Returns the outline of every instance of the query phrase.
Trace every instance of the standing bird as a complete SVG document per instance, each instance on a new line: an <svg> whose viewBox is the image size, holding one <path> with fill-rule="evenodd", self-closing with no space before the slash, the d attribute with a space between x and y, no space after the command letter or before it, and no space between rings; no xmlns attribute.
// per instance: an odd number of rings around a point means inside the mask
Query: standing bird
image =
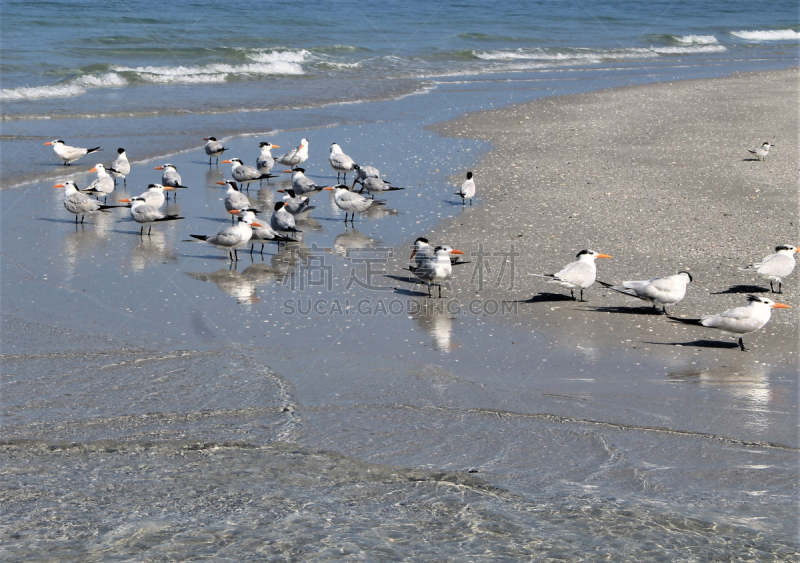
<svg viewBox="0 0 800 563"><path fill-rule="evenodd" d="M252 208L248 197L240 192L236 183L230 180L217 182L218 185L227 185L227 190L224 202L226 210L230 213L236 210L240 211L242 210L251 211L255 213L260 213L257 209Z"/></svg>
<svg viewBox="0 0 800 563"><path fill-rule="evenodd" d="M770 282L770 288L773 293L782 293L782 278L786 277L791 274L795 266L795 259L794 254L800 251L797 247L790 245L780 245L775 247L775 253L765 257L759 262L751 264L744 268L738 268L743 271L755 272L761 277ZM774 291L773 282L778 282L779 288L777 292Z"/></svg>
<svg viewBox="0 0 800 563"><path fill-rule="evenodd" d="M285 208L285 204L282 202L276 202L274 206L274 211L270 219L270 225L273 230L279 233L289 232L290 233L303 232L296 228L296 223L293 215L288 212Z"/></svg>
<svg viewBox="0 0 800 563"><path fill-rule="evenodd" d="M290 189L285 190L276 190L280 193L284 193L283 200L286 210L293 215L295 215L309 211L315 208L315 206L309 206L310 201L308 197L300 196L296 196L294 190Z"/></svg>
<svg viewBox="0 0 800 563"><path fill-rule="evenodd" d="M757 331L769 322L772 308L790 308L787 304L777 303L767 298L751 295L747 297L749 302L748 306L736 307L714 315L706 315L698 319L686 319L674 317L667 317L674 322L696 325L717 329L734 337L739 336L738 343L742 351L746 351L743 341L742 336Z"/></svg>
<svg viewBox="0 0 800 563"><path fill-rule="evenodd" d="M69 166L73 162L85 155L96 152L101 150L100 147L90 148L91 149L68 146L63 142L65 141L58 139L43 144L46 146L53 145L53 150L57 157L63 161L64 165Z"/></svg>
<svg viewBox="0 0 800 563"><path fill-rule="evenodd" d="M124 148L118 148L118 156L109 169L109 172L114 179L114 184L116 187L116 178L122 178L125 186L126 186L126 176L130 173L131 167Z"/></svg>
<svg viewBox="0 0 800 563"><path fill-rule="evenodd" d="M249 189L249 184L254 181L275 177L275 175L269 174L263 174L251 166L243 164L240 158L232 158L221 162L224 164L226 163L231 164L231 172L233 179L243 185L245 189Z"/></svg>
<svg viewBox="0 0 800 563"><path fill-rule="evenodd" d="M591 286L596 281L596 271L595 258L612 258L611 256L591 250L582 250L576 256L578 260L567 265L560 271L554 274L541 275L537 274L529 274L537 277L550 278L550 283L554 283L569 289L574 300L574 289L580 289L580 298L578 301L583 302L583 290Z"/></svg>
<svg viewBox="0 0 800 563"><path fill-rule="evenodd" d="M341 210L345 211L345 222L347 222L347 214L351 213L350 223L353 223L354 216L356 212L362 212L374 205L385 205L384 201L366 198L357 193L349 191L348 186L340 184L334 187L326 187L325 190L334 190L334 200L336 204Z"/></svg>
<svg viewBox="0 0 800 563"><path fill-rule="evenodd" d="M144 226L149 226L148 237L151 233L153 224L166 221L178 220L185 218L174 214L168 215L160 211L157 207L148 204L145 198L137 197L131 198L131 203L130 214L134 221L142 225L140 232L142 238Z"/></svg>
<svg viewBox="0 0 800 563"><path fill-rule="evenodd" d="M175 165L168 163L161 166L155 167L154 170L163 170L161 184L166 188L168 187L174 189L187 189L187 186L182 185L182 180L180 174L178 173ZM178 192L172 197L175 198Z"/></svg>
<svg viewBox="0 0 800 563"><path fill-rule="evenodd" d="M297 167L293 170L292 183L292 189L298 197L306 195L310 196L327 188L318 185L304 174L305 169Z"/></svg>
<svg viewBox="0 0 800 563"><path fill-rule="evenodd" d="M275 145L268 142L261 142L259 145L261 152L256 161L256 167L261 174L269 174L275 163L275 159L271 153L271 149L280 147L279 145Z"/></svg>
<svg viewBox="0 0 800 563"><path fill-rule="evenodd" d="M329 164L337 173L337 183L339 183L340 174L344 174L344 182L346 182L346 173L356 171L358 166L351 157L345 154L337 143L333 143L330 145Z"/></svg>
<svg viewBox="0 0 800 563"><path fill-rule="evenodd" d="M415 260L415 265L409 267L409 270L413 272L417 268L421 266L424 262L433 258L434 256L434 247L430 244L428 239L423 237L418 237L415 241L413 250L409 260Z"/></svg>
<svg viewBox="0 0 800 563"><path fill-rule="evenodd" d="M451 255L456 254L464 254L462 251L456 250L448 246L439 246L434 249L434 256L424 260L420 266L416 267L413 271L414 275L428 285L428 296L431 297L431 285L439 285L439 298L441 298L441 287L443 282L449 279L452 275L452 270Z"/></svg>
<svg viewBox="0 0 800 563"><path fill-rule="evenodd" d="M92 195L98 198L102 195L104 198L104 203L106 203L107 196L115 190L114 180L107 171L104 165L99 163L88 172L97 172L97 177L92 183L81 191L86 194Z"/></svg>
<svg viewBox="0 0 800 563"><path fill-rule="evenodd" d="M463 183L459 191L454 193L462 198L462 206L465 205L467 199L469 199L470 205L471 207L471 201L475 194L476 188L473 178L473 172L467 172L466 179Z"/></svg>
<svg viewBox="0 0 800 563"><path fill-rule="evenodd" d="M160 184L149 184L148 190L136 197L144 199L147 204L158 209L165 203L165 199L164 190L174 189L172 188L166 188ZM120 202L132 204L132 198L123 199L117 200Z"/></svg>
<svg viewBox="0 0 800 563"><path fill-rule="evenodd" d="M78 216L81 216L80 224L84 222L85 214L100 211L105 211L119 206L109 206L101 204L96 200L91 199L88 195L80 192L74 182L70 180L54 185L53 188L65 188L65 193L64 206L67 210L75 215L75 224L78 225Z"/></svg>
<svg viewBox="0 0 800 563"><path fill-rule="evenodd" d="M291 168L297 167L308 159L309 142L304 137L301 141L299 146L285 154L275 158L275 162Z"/></svg>
<svg viewBox="0 0 800 563"><path fill-rule="evenodd" d="M403 190L404 188L392 186L390 183L379 178L370 177L362 181L362 190L358 191L361 193L365 189L371 194L374 199L374 193L383 193L389 191Z"/></svg>
<svg viewBox="0 0 800 563"><path fill-rule="evenodd" d="M238 249L246 246L251 239L253 234L252 227L261 227L262 225L256 222L251 216L246 217L240 216L239 221L236 225L228 227L212 235L199 235L189 234L193 238L199 240L228 251L231 262L238 262Z"/></svg>
<svg viewBox="0 0 800 563"><path fill-rule="evenodd" d="M374 167L370 166L360 166L356 164L354 166L356 173L356 179L355 179L352 187L354 187L356 183L360 183L369 178L376 178L380 179L380 173L378 169Z"/></svg>
<svg viewBox="0 0 800 563"><path fill-rule="evenodd" d="M771 148L775 146L766 141L763 144L755 149L748 149L748 152L755 155L759 161L765 160L768 155Z"/></svg>
<svg viewBox="0 0 800 563"><path fill-rule="evenodd" d="M241 216L246 220L251 221L252 231L252 236L250 240L251 246L250 252L252 255L255 244L261 243L261 255L263 252L265 243L270 242L276 242L278 243L291 241L293 239L275 232L270 226L254 223L255 219L254 213L250 211L240 211Z"/></svg>
<svg viewBox="0 0 800 563"><path fill-rule="evenodd" d="M666 304L674 304L684 299L688 284L694 280L688 271L680 271L677 275L638 281L624 281L620 287L597 280L597 283L615 291L652 303L654 309L660 303L663 307L663 313L667 315Z"/></svg>
<svg viewBox="0 0 800 563"><path fill-rule="evenodd" d="M211 166L213 158L217 158L216 159L217 166L219 163L219 158L227 148L223 147L223 144L214 137L208 137L203 139L208 141L204 147L205 152L209 157L209 166Z"/></svg>

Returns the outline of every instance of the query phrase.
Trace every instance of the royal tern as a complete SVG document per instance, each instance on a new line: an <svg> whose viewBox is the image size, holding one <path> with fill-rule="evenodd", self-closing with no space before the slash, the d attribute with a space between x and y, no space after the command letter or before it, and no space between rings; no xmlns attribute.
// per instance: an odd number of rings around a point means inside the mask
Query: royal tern
<svg viewBox="0 0 800 563"><path fill-rule="evenodd" d="M275 163L275 159L271 153L271 149L280 147L279 145L275 145L268 142L261 142L259 145L261 152L256 161L256 167L261 174L269 174Z"/></svg>
<svg viewBox="0 0 800 563"><path fill-rule="evenodd" d="M291 241L293 239L275 232L270 226L253 223L255 220L255 214L251 211L244 210L239 212L243 218L251 222L252 228L252 236L250 240L251 246L250 254L253 254L254 244L261 243L261 252L263 255L264 244L271 242L276 242L278 243Z"/></svg>
<svg viewBox="0 0 800 563"><path fill-rule="evenodd" d="M130 215L136 222L142 225L140 232L140 237L143 236L143 232L144 226L149 226L148 237L151 233L153 224L161 222L177 220L185 218L175 214L168 215L162 212L156 207L147 203L146 199L137 196L131 199Z"/></svg>
<svg viewBox="0 0 800 563"><path fill-rule="evenodd" d="M696 325L717 329L734 337L738 336L738 343L742 351L746 350L741 336L757 331L770 321L772 308L790 308L787 304L777 303L767 298L752 295L748 297L749 302L748 306L736 307L715 315L706 315L698 319L686 319L674 317L668 317L675 322Z"/></svg>
<svg viewBox="0 0 800 563"><path fill-rule="evenodd" d="M240 216L239 221L236 225L226 228L213 235L198 235L190 234L191 237L228 251L231 262L238 261L238 249L242 248L248 244L252 237L252 226L261 227L262 225L254 220L252 214L247 216Z"/></svg>
<svg viewBox="0 0 800 563"><path fill-rule="evenodd" d="M759 161L765 160L768 155L771 148L775 146L766 141L764 143L755 149L748 149L748 152L755 155Z"/></svg>
<svg viewBox="0 0 800 563"><path fill-rule="evenodd" d="M255 213L259 213L258 209L252 208L248 197L240 192L235 181L227 180L225 181L215 182L219 185L223 185L227 186L226 196L224 202L225 208L229 213L235 210L242 210L251 211Z"/></svg>
<svg viewBox="0 0 800 563"><path fill-rule="evenodd" d="M680 271L677 275L636 281L624 281L620 287L597 280L603 286L618 292L652 303L654 309L660 303L663 307L663 313L667 315L666 304L675 304L684 298L688 284L694 280L688 271Z"/></svg>
<svg viewBox="0 0 800 563"><path fill-rule="evenodd" d="M85 155L96 152L101 150L100 147L90 148L91 149L68 146L63 142L65 141L58 139L43 144L46 146L51 145L53 146L53 150L57 157L63 161L65 165L69 166L73 162Z"/></svg>
<svg viewBox="0 0 800 563"><path fill-rule="evenodd" d="M369 194L372 194L373 199L375 193L382 193L390 191L402 190L406 188L392 186L389 182L379 178L370 177L361 181L362 189L358 192L361 193L365 188Z"/></svg>
<svg viewBox="0 0 800 563"><path fill-rule="evenodd" d="M466 205L465 204L468 198L471 206L471 201L475 194L476 189L474 181L472 172L467 172L466 179L463 183L459 191L454 193L462 198L462 205Z"/></svg>
<svg viewBox="0 0 800 563"><path fill-rule="evenodd" d="M295 194L294 190L290 189L282 190L282 189L277 192L280 193L284 193L283 200L286 210L293 215L295 215L309 211L315 207L309 205L310 201L308 197L298 196Z"/></svg>
<svg viewBox="0 0 800 563"><path fill-rule="evenodd" d="M574 289L580 289L580 297L579 301L583 302L583 290L591 286L596 281L596 271L595 258L612 258L611 256L591 250L582 250L576 255L578 260L567 265L560 271L554 274L548 274L544 275L536 274L529 274L537 277L550 278L550 283L554 283L569 289L574 300Z"/></svg>
<svg viewBox="0 0 800 563"><path fill-rule="evenodd" d="M172 164L168 163L154 168L156 170L163 170L161 183L165 188L180 189L187 189L187 186L182 185L182 180L180 175L177 171L177 167ZM175 199L177 192L173 196Z"/></svg>
<svg viewBox="0 0 800 563"><path fill-rule="evenodd" d="M288 233L302 232L297 229L294 216L285 209L285 204L281 201L274 204L274 211L270 219L270 225L273 230L279 233L290 232Z"/></svg>
<svg viewBox="0 0 800 563"><path fill-rule="evenodd" d="M81 215L80 223L83 223L85 214L100 211L105 211L119 206L109 206L101 204L96 200L91 199L88 195L80 192L74 182L70 180L54 185L53 188L65 188L65 193L64 206L67 210L75 215L75 223L78 224L78 216Z"/></svg>
<svg viewBox="0 0 800 563"><path fill-rule="evenodd" d="M88 172L97 172L97 178L88 186L81 190L83 193L95 196L99 199L100 195L104 197L104 203L106 203L107 196L115 190L114 180L108 172L103 164L98 163Z"/></svg>
<svg viewBox="0 0 800 563"><path fill-rule="evenodd" d="M312 180L304 175L305 169L297 167L293 170L292 183L292 189L298 197L307 195L310 196L323 190L326 187L318 185Z"/></svg>
<svg viewBox="0 0 800 563"><path fill-rule="evenodd" d="M744 271L754 272L769 282L771 291L776 293L782 293L782 278L786 277L791 274L795 266L795 259L794 254L800 251L800 249L791 245L780 245L775 247L775 253L765 257L759 262L751 264L744 268L739 268L739 270ZM775 292L773 282L779 283L779 290Z"/></svg>
<svg viewBox="0 0 800 563"><path fill-rule="evenodd" d="M434 256L434 247L430 244L428 239L423 237L418 237L415 241L413 250L409 260L415 260L415 265L409 268L412 272L428 260L432 259Z"/></svg>
<svg viewBox="0 0 800 563"><path fill-rule="evenodd" d="M354 166L356 173L356 177L354 181L353 188L355 185L355 183L359 183L364 180L368 178L376 178L380 179L380 173L378 169L374 167L370 166L360 166L356 164Z"/></svg>
<svg viewBox="0 0 800 563"><path fill-rule="evenodd" d="M227 148L223 147L223 144L214 137L208 137L203 139L207 141L204 147L205 152L209 157L209 166L212 162L212 159L216 158L216 161L219 165L219 158Z"/></svg>
<svg viewBox="0 0 800 563"><path fill-rule="evenodd" d="M451 255L456 254L462 254L464 253L449 246L439 246L434 249L434 256L423 261L420 266L413 270L414 275L428 285L428 294L431 298L431 285L439 285L439 298L441 298L441 284L452 276L452 270Z"/></svg>
<svg viewBox="0 0 800 563"><path fill-rule="evenodd" d="M158 209L165 203L165 199L164 190L174 189L166 186L166 188L160 184L149 184L148 190L136 197L144 199L147 204ZM132 198L128 198L117 200L120 202L132 204Z"/></svg>
<svg viewBox="0 0 800 563"><path fill-rule="evenodd" d="M112 164L108 171L114 179L114 183L116 186L116 178L122 178L125 186L126 184L126 176L130 173L131 167L126 152L124 148L118 148L118 157Z"/></svg>
<svg viewBox="0 0 800 563"><path fill-rule="evenodd" d="M257 180L267 179L275 176L271 174L263 174L253 167L246 165L238 158L233 158L221 161L224 164L231 164L231 174L234 179L247 189L249 189L249 184Z"/></svg>
<svg viewBox="0 0 800 563"><path fill-rule="evenodd" d="M304 137L301 141L299 146L285 154L275 157L275 162L279 164L293 168L297 167L308 159L309 142Z"/></svg>
<svg viewBox="0 0 800 563"><path fill-rule="evenodd" d="M332 143L329 148L329 164L337 173L337 183L339 183L340 174L344 174L344 182L346 182L346 174L357 170L358 166L351 157L345 154L337 143Z"/></svg>
<svg viewBox="0 0 800 563"><path fill-rule="evenodd" d="M348 212L352 214L350 221L352 223L356 212L362 212L374 205L385 205L384 201L373 199L368 199L355 192L351 192L346 185L341 184L334 187L326 187L325 190L334 190L334 202L341 210L345 211L345 223L347 219Z"/></svg>

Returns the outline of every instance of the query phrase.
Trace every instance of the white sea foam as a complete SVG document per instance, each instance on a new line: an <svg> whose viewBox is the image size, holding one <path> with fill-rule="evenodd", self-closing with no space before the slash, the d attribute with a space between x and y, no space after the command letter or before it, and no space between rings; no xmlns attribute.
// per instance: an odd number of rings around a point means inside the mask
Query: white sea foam
<svg viewBox="0 0 800 563"><path fill-rule="evenodd" d="M276 61L267 63L257 63L240 65L220 64L213 64L201 66L157 67L152 66L142 67L115 67L114 71L135 73L138 78L147 82L177 84L218 83L224 82L229 76L246 75L300 75L304 73L302 67L295 62L283 61Z"/></svg>
<svg viewBox="0 0 800 563"><path fill-rule="evenodd" d="M688 44L697 44L702 45L715 44L719 43L716 37L712 35L686 35L684 36L674 36L677 41L681 43Z"/></svg>
<svg viewBox="0 0 800 563"><path fill-rule="evenodd" d="M263 51L252 53L248 53L247 57L254 61L263 63L284 62L302 63L306 60L310 53L304 49L299 51Z"/></svg>
<svg viewBox="0 0 800 563"><path fill-rule="evenodd" d="M767 41L790 40L800 40L800 32L789 29L783 30L746 31L731 31L731 35L750 41Z"/></svg>
<svg viewBox="0 0 800 563"><path fill-rule="evenodd" d="M0 100L15 100L61 98L77 96L85 94L88 88L117 87L126 85L127 81L122 77L114 73L106 73L99 75L85 75L63 82L51 85L35 87L25 87L0 90Z"/></svg>
<svg viewBox="0 0 800 563"><path fill-rule="evenodd" d="M727 50L723 45L717 45L701 45L683 46L661 47L651 47L651 50L660 54L685 54L704 53L723 52Z"/></svg>
<svg viewBox="0 0 800 563"><path fill-rule="evenodd" d="M648 58L656 56L651 49L632 48L619 50L599 51L586 50L578 52L555 53L538 50L527 50L475 52L475 56L484 60L510 61L515 60L555 61L560 62L568 61L597 62L604 59L615 59Z"/></svg>

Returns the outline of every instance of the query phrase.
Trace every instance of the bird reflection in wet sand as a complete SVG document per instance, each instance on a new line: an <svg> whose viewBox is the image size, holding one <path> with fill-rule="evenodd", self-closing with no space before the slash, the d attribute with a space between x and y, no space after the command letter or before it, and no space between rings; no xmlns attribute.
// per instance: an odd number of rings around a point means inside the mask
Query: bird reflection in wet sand
<svg viewBox="0 0 800 563"><path fill-rule="evenodd" d="M276 282L280 284L289 285L292 277L298 273L298 269L304 266L307 262L308 257L312 256L310 249L304 244L297 242L288 242L280 246L277 253L269 256L269 261L254 262L241 273L258 286Z"/></svg>
<svg viewBox="0 0 800 563"><path fill-rule="evenodd" d="M175 262L177 258L170 240L161 233L155 233L151 237L141 238L131 247L130 262L130 266L133 271L141 271L152 265L169 262Z"/></svg>
<svg viewBox="0 0 800 563"><path fill-rule="evenodd" d="M213 272L207 273L198 273L186 272L186 275L200 281L209 282L213 283L224 293L236 299L238 304L250 305L259 301L256 295L256 289L257 285L251 277L238 272L235 267L236 265L232 263L230 268L222 268Z"/></svg>
<svg viewBox="0 0 800 563"><path fill-rule="evenodd" d="M414 299L408 302L409 314L413 319L418 328L422 330L432 338L433 349L444 353L448 353L455 348L460 347L460 344L451 342L452 330L456 319L447 311L446 302L435 303L425 300Z"/></svg>
<svg viewBox="0 0 800 563"><path fill-rule="evenodd" d="M381 241L370 237L353 228L348 228L345 232L338 235L334 242L334 251L337 256L346 256L349 250L377 247L381 245Z"/></svg>
<svg viewBox="0 0 800 563"><path fill-rule="evenodd" d="M769 378L763 366L756 364L742 363L732 365L718 366L697 370L690 369L671 372L667 376L670 380L697 384L703 387L717 389L730 395L738 402L745 402L747 411L751 414L744 421L745 425L754 430L763 431L768 423L766 417L757 413L768 413L776 407L769 407L773 399L773 394L770 388Z"/></svg>

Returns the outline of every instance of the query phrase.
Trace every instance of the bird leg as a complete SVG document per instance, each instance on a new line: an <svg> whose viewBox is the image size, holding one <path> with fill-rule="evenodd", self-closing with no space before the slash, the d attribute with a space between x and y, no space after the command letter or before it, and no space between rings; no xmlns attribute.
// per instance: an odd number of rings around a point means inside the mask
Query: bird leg
<svg viewBox="0 0 800 563"><path fill-rule="evenodd" d="M140 230L140 238L143 238L143 225Z"/></svg>
<svg viewBox="0 0 800 563"><path fill-rule="evenodd" d="M744 345L742 337L740 337L738 341L741 351L748 351L748 350Z"/></svg>
<svg viewBox="0 0 800 563"><path fill-rule="evenodd" d="M441 284L442 283L438 284L439 294L438 296L441 300L442 296L442 288Z"/></svg>
<svg viewBox="0 0 800 563"><path fill-rule="evenodd" d="M149 226L148 235L149 238L151 236L152 226Z"/></svg>
<svg viewBox="0 0 800 563"><path fill-rule="evenodd" d="M583 290L581 287L580 293L580 297L579 302L585 302L585 300L583 298Z"/></svg>
<svg viewBox="0 0 800 563"><path fill-rule="evenodd" d="M263 257L264 244L262 242L260 253Z"/></svg>

